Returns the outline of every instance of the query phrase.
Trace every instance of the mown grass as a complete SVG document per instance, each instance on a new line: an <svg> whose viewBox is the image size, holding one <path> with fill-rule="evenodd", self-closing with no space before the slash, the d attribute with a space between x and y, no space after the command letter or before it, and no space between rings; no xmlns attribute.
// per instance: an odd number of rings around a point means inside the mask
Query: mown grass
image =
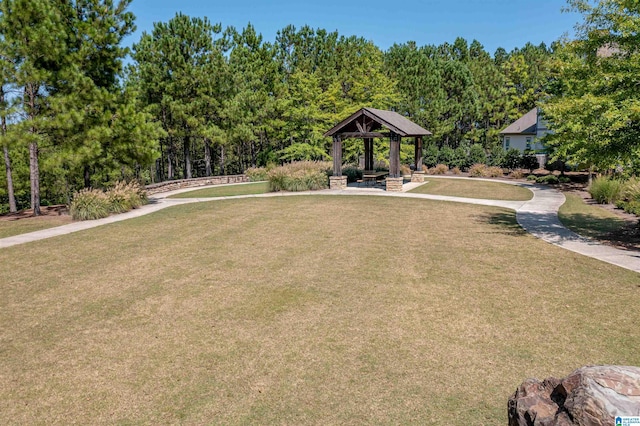
<svg viewBox="0 0 640 426"><path fill-rule="evenodd" d="M638 274L557 248L525 234L516 224L514 212L496 208L396 198L305 196L210 202L173 207L148 216L0 251L0 417L13 424L434 424L459 425L506 424L506 399L526 377L563 376L584 364L640 365L640 324Z"/></svg>
<svg viewBox="0 0 640 426"><path fill-rule="evenodd" d="M54 227L64 225L72 222L71 216L66 215L59 216L47 216L22 218L18 220L0 220L0 238L4 238Z"/></svg>
<svg viewBox="0 0 640 426"><path fill-rule="evenodd" d="M427 182L423 185L410 191L416 193L462 197L471 198L516 201L523 201L530 200L534 194L528 189L513 185L496 182L492 182L462 179L434 178L430 176L425 176Z"/></svg>
<svg viewBox="0 0 640 426"><path fill-rule="evenodd" d="M170 196L169 198L208 198L260 194L267 193L269 190L269 184L266 182L256 182L256 183L233 185L228 185L196 190Z"/></svg>
<svg viewBox="0 0 640 426"><path fill-rule="evenodd" d="M592 238L601 238L620 230L627 226L628 222L611 212L597 206L589 205L584 202L583 198L577 194L565 193L566 201L559 210L558 215L561 221L566 227L580 235Z"/></svg>

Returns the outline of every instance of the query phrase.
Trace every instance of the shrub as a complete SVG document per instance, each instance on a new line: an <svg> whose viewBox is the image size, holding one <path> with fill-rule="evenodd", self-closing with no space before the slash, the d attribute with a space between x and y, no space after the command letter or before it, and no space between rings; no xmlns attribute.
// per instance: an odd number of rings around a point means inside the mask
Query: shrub
<svg viewBox="0 0 640 426"><path fill-rule="evenodd" d="M401 175L411 175L411 168L408 166L403 164L401 165L400 166L400 171Z"/></svg>
<svg viewBox="0 0 640 426"><path fill-rule="evenodd" d="M435 167L438 162L439 151L436 145L431 145L427 147L427 148L424 152L423 163L428 167Z"/></svg>
<svg viewBox="0 0 640 426"><path fill-rule="evenodd" d="M567 176L559 176L558 179L560 183L569 183L571 182L571 178Z"/></svg>
<svg viewBox="0 0 640 426"><path fill-rule="evenodd" d="M245 171L245 175L248 177L251 182L266 181L267 179L268 169L264 167L255 168L253 167L251 168L250 168Z"/></svg>
<svg viewBox="0 0 640 426"><path fill-rule="evenodd" d="M542 176L536 178L536 183L543 184L556 184L560 183L558 177L552 174L548 174L550 175Z"/></svg>
<svg viewBox="0 0 640 426"><path fill-rule="evenodd" d="M438 164L432 169L432 173L430 174L437 175L443 175L447 173L449 169L449 168L447 165L443 164Z"/></svg>
<svg viewBox="0 0 640 426"><path fill-rule="evenodd" d="M147 203L147 195L145 190L141 188L137 182L133 181L128 183L122 182L117 182L114 186L105 193L109 204L109 213L123 213L141 206Z"/></svg>
<svg viewBox="0 0 640 426"><path fill-rule="evenodd" d="M523 170L517 169L518 170L514 170L510 173L510 177L514 178L515 179L521 179L523 178L525 174Z"/></svg>
<svg viewBox="0 0 640 426"><path fill-rule="evenodd" d="M487 168L487 176L490 177L501 177L504 175L503 171L501 167L493 166Z"/></svg>
<svg viewBox="0 0 640 426"><path fill-rule="evenodd" d="M485 164L475 164L470 167L469 171L469 175L472 177L483 177L487 176L487 168Z"/></svg>
<svg viewBox="0 0 640 426"><path fill-rule="evenodd" d="M361 179L362 179L363 171L354 166L349 165L351 166L342 167L342 174L346 176L347 176L348 183L349 182L355 182Z"/></svg>
<svg viewBox="0 0 640 426"><path fill-rule="evenodd" d="M469 164L468 156L466 148L461 146L453 150L454 155L451 161L447 163L450 166L461 168L467 168Z"/></svg>
<svg viewBox="0 0 640 426"><path fill-rule="evenodd" d="M295 192L300 191L324 189L328 187L328 178L332 165L328 162L319 162L306 161L287 164L270 170L267 175L270 191L274 192L281 191L291 191Z"/></svg>
<svg viewBox="0 0 640 426"><path fill-rule="evenodd" d="M507 151L506 152L502 146L495 146L491 151L487 162L489 166L507 167L505 163Z"/></svg>
<svg viewBox="0 0 640 426"><path fill-rule="evenodd" d="M520 151L514 148L510 148L506 153L504 161L504 166L509 169L512 170L519 168L521 164L522 157Z"/></svg>
<svg viewBox="0 0 640 426"><path fill-rule="evenodd" d="M620 180L608 178L609 177L604 177L599 177L593 180L592 184L589 186L588 191L593 199L597 202L602 204L613 203L619 200L623 186Z"/></svg>
<svg viewBox="0 0 640 426"><path fill-rule="evenodd" d="M103 218L108 216L110 210L109 205L109 201L105 193L99 190L90 188L88 189L84 189L74 194L70 207L70 211L71 215L74 220L91 220Z"/></svg>
<svg viewBox="0 0 640 426"><path fill-rule="evenodd" d="M438 164L443 164L452 165L455 161L455 156L456 158L455 152L453 149L447 146L443 146L439 152L438 157Z"/></svg>
<svg viewBox="0 0 640 426"><path fill-rule="evenodd" d="M450 171L455 175L460 175L462 173L460 169L461 168L455 167Z"/></svg>
<svg viewBox="0 0 640 426"><path fill-rule="evenodd" d="M539 163L536 156L535 155L532 151L526 151L522 157L521 160L521 167L527 169L531 171L538 168L539 167Z"/></svg>
<svg viewBox="0 0 640 426"><path fill-rule="evenodd" d="M469 148L468 164L485 164L487 161L487 157L484 148L478 144L474 144ZM495 164L498 165L500 164Z"/></svg>
<svg viewBox="0 0 640 426"><path fill-rule="evenodd" d="M625 212L637 215L640 215L640 179L634 177L624 183L620 193L619 199L616 203L617 207L625 210Z"/></svg>
<svg viewBox="0 0 640 426"><path fill-rule="evenodd" d="M534 181L538 178L535 175L531 174L527 176L527 180L532 181Z"/></svg>

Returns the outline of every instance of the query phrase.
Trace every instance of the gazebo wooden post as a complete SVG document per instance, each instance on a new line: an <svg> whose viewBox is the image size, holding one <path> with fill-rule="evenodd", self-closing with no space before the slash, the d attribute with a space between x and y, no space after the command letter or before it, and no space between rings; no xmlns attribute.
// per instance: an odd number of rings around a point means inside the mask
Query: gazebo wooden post
<svg viewBox="0 0 640 426"><path fill-rule="evenodd" d="M389 177L400 177L400 143L401 137L397 134L392 132L390 140Z"/></svg>
<svg viewBox="0 0 640 426"><path fill-rule="evenodd" d="M364 169L367 170L372 170L374 169L373 158L373 139L371 138L364 138L364 154L365 160Z"/></svg>
<svg viewBox="0 0 640 426"><path fill-rule="evenodd" d="M386 191L402 192L403 178L400 171L400 148L401 136L392 131L390 141L390 147L389 170L389 176L386 180Z"/></svg>
<svg viewBox="0 0 640 426"><path fill-rule="evenodd" d="M425 172L422 170L423 162L423 140L422 136L416 136L415 139L415 169L412 174L412 182L417 182L419 183L424 182L424 176Z"/></svg>
<svg viewBox="0 0 640 426"><path fill-rule="evenodd" d="M340 135L335 135L333 138L333 176L330 177L330 189L336 189L341 190L347 188L347 177L342 175L342 140Z"/></svg>

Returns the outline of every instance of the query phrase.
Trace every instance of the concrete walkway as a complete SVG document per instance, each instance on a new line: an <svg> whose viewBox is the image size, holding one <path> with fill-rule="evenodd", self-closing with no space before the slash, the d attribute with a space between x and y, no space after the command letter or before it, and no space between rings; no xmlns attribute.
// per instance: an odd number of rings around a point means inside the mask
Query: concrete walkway
<svg viewBox="0 0 640 426"><path fill-rule="evenodd" d="M558 210L565 201L564 195L555 189L545 186L504 180L497 182L525 187L533 192L533 198L528 201L510 201L456 197L403 192L399 193L387 192L377 189L351 187L345 190L328 190L308 192L259 194L228 197L172 199L168 196L206 188L187 188L154 195L150 197L151 203L129 212L102 219L90 221L76 222L58 227L0 239L0 248L7 247L75 232L148 214L175 205L231 199L262 198L309 195L372 196L397 197L455 202L506 208L515 211L518 223L528 232L539 238L562 248L640 273L640 252L628 251L607 246L579 236L563 226L557 215ZM403 190L407 191L419 185L413 184L406 184ZM496 183L495 179L472 179L476 181L482 180ZM441 177L428 176L428 179L437 179ZM459 177L455 179L470 179Z"/></svg>

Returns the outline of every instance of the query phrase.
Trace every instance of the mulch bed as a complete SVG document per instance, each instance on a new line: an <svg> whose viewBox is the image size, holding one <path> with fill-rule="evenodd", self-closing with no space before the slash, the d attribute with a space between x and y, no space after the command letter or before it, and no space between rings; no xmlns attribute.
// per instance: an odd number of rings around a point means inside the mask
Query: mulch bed
<svg viewBox="0 0 640 426"><path fill-rule="evenodd" d="M67 215L69 214L68 209L66 205L54 205L50 206L41 206L41 216L44 217ZM10 221L17 220L34 217L32 209L26 209L20 211L16 213L11 213L4 215L0 215L0 221Z"/></svg>

